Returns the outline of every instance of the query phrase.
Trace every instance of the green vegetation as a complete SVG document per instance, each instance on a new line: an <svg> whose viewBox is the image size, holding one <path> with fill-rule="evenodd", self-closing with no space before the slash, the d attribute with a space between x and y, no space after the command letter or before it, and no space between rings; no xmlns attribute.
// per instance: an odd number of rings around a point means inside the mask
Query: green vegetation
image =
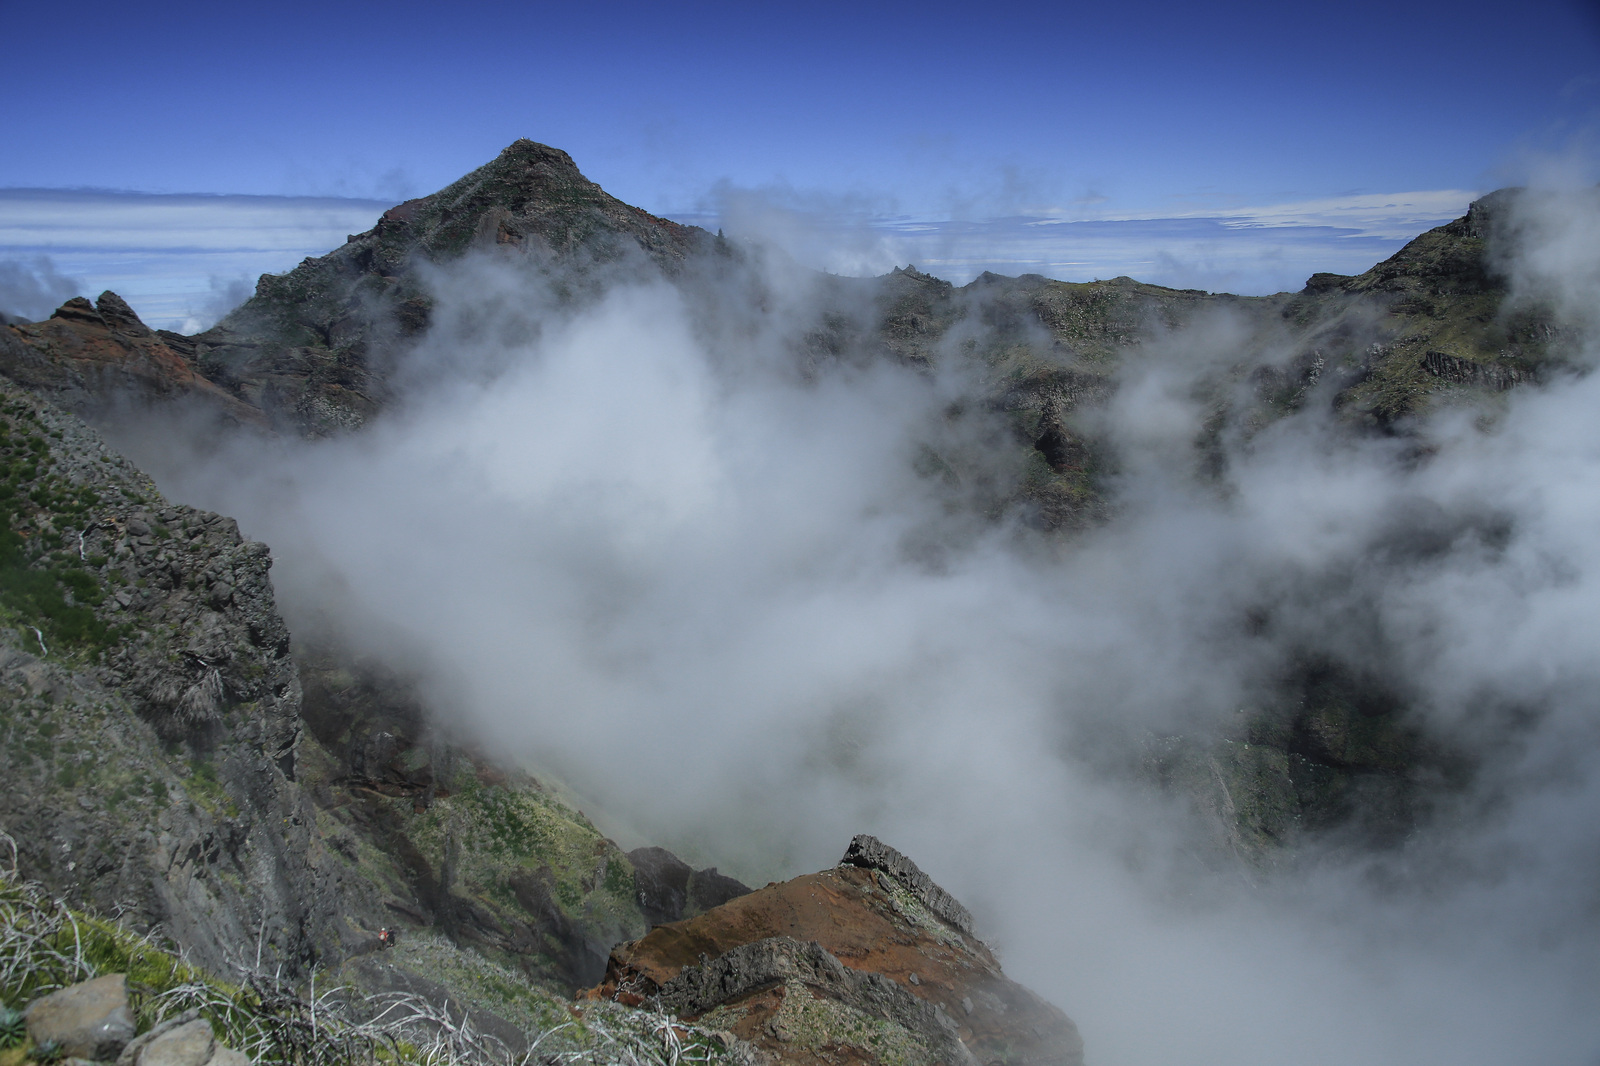
<svg viewBox="0 0 1600 1066"><path fill-rule="evenodd" d="M0 517L5 525L0 530L0 608L22 624L39 630L44 644L100 651L128 634L127 627L108 625L92 609L105 599L98 579L81 570L30 557L25 541L18 531L16 513L0 504Z"/></svg>
<svg viewBox="0 0 1600 1066"><path fill-rule="evenodd" d="M451 794L438 799L422 813L409 812L406 803L396 804L411 841L426 855L438 857L453 870L453 890L504 916L511 925L527 913L527 893L543 894L574 928L581 928L596 942L616 943L642 934L647 926L637 906L634 872L625 855L579 813L564 806L530 780L512 774L501 783L485 784L470 770L457 775ZM564 953L560 944L549 942L550 956L538 962L547 964ZM535 960L526 956L499 960L522 968ZM564 984L553 971L550 980Z"/></svg>
<svg viewBox="0 0 1600 1066"><path fill-rule="evenodd" d="M45 545L59 518L69 519L69 526L81 526L100 497L90 488L73 485L53 471L45 438L27 430L39 428L36 414L25 405L13 404L5 411L11 421L0 421L6 432L0 433L0 620L34 630L40 646L54 651L85 652L93 657L130 634L130 626L109 624L94 611L107 597L100 577L74 564L89 563L63 551L45 551ZM105 557L96 556L100 567Z"/></svg>
<svg viewBox="0 0 1600 1066"><path fill-rule="evenodd" d="M24 1043L27 1034L23 1012L13 1007L5 1006L0 1008L0 1050L10 1049Z"/></svg>

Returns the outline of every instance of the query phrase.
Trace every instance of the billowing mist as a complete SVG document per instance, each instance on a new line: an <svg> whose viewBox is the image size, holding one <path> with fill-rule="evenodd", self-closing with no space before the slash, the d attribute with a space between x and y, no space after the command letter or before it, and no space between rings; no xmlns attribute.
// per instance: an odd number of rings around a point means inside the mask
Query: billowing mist
<svg viewBox="0 0 1600 1066"><path fill-rule="evenodd" d="M79 282L58 272L53 262L47 256L34 256L27 260L17 259L0 261L0 313L31 321L45 318L64 301L78 294L81 287Z"/></svg>
<svg viewBox="0 0 1600 1066"><path fill-rule="evenodd" d="M909 854L973 909L1011 975L1056 1001L1080 1024L1092 1064L1547 1064L1600 1062L1600 375L1573 374L1515 391L1490 410L1449 409L1395 437L1355 436L1319 402L1256 431L1225 434L1221 474L1198 479L1195 442L1237 353L1241 327L1217 318L1128 354L1114 399L1083 423L1115 458L1110 519L1081 535L1045 536L1012 515L975 513L967 491L1017 476L999 417L951 406L976 387L954 350L930 372L868 359L808 360L797 343L826 280L753 256L740 278L672 283L631 274L579 300L500 260L474 259L434 275L435 325L406 368L403 400L361 434L314 443L257 443L202 457L148 438L134 450L173 497L230 514L273 549L280 600L296 632L331 637L418 676L442 716L489 748L556 774L624 846L658 842L752 879L780 878L833 863L853 832L873 832ZM1442 792L1422 830L1382 848L1314 839L1274 868L1235 862L1205 819L1137 774L1139 738L1215 729L1243 712L1307 646L1374 671L1475 767L1466 785ZM1600 210L1591 194L1528 196L1504 260L1519 298L1557 307L1600 355Z"/></svg>

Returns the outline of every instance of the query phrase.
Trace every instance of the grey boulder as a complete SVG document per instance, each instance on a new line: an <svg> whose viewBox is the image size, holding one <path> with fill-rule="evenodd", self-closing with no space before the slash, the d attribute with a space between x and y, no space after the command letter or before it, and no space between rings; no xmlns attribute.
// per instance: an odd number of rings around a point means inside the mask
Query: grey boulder
<svg viewBox="0 0 1600 1066"><path fill-rule="evenodd" d="M215 1039L211 1025L194 1010L161 1022L125 1047L115 1066L251 1066L252 1059L222 1044Z"/></svg>
<svg viewBox="0 0 1600 1066"><path fill-rule="evenodd" d="M115 973L65 988L33 1001L25 1011L28 1032L36 1045L56 1044L67 1057L104 1061L115 1060L136 1033L128 998L125 975Z"/></svg>

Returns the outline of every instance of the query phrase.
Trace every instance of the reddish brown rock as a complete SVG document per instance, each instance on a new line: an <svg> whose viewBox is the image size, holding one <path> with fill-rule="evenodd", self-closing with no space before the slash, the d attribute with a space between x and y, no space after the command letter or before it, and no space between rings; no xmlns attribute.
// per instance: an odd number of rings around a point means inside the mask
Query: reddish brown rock
<svg viewBox="0 0 1600 1066"><path fill-rule="evenodd" d="M155 401L190 401L232 423L265 426L263 414L205 378L172 344L184 344L184 338L151 330L116 293L107 291L93 305L84 297L73 297L42 323L15 323L0 329L0 372L82 415L124 404L145 404Z"/></svg>
<svg viewBox="0 0 1600 1066"><path fill-rule="evenodd" d="M979 1064L1076 1064L1082 1062L1082 1044L1074 1024L1058 1009L1006 977L990 949L964 928L966 911L900 854L869 838L857 838L846 858L896 868L897 874L848 864L756 890L691 919L657 927L641 939L614 948L604 983L587 995L637 1004L655 999L687 1020L728 1030L784 1063L812 1064L941 1062L961 1066L964 1056Z"/></svg>

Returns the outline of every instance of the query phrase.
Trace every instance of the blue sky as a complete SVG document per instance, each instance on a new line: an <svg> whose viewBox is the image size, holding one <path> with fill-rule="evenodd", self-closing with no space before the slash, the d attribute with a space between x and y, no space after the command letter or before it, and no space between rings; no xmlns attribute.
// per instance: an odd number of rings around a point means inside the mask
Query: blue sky
<svg viewBox="0 0 1600 1066"><path fill-rule="evenodd" d="M567 149L589 176L623 199L671 217L775 227L804 251L832 232L847 238L821 265L878 269L897 253L953 278L977 264L1087 277L1124 273L1199 287L1265 291L1391 252L1393 221L1453 217L1472 194L1520 180L1553 158L1590 179L1600 110L1600 10L1594 2L1264 4L698 4L79 4L69 8L0 1L10 47L0 74L0 189L85 189L394 201L441 187L523 135ZM176 200L160 200L172 230L211 250L193 260L130 241L103 208L104 263L76 237L54 240L36 225L37 194L0 196L0 260L49 261L91 289L104 277L148 293L150 313L172 322L244 277L326 249L327 204L309 203L303 239L291 250L280 232L257 241L234 226L231 260L202 232L225 201L212 197L179 223ZM1367 210L1375 229L1296 221L1283 205L1373 202L1372 197L1400 202L1393 216ZM1129 252L1119 259L1108 223L1121 223ZM129 210L147 216L154 200L132 197Z"/></svg>

